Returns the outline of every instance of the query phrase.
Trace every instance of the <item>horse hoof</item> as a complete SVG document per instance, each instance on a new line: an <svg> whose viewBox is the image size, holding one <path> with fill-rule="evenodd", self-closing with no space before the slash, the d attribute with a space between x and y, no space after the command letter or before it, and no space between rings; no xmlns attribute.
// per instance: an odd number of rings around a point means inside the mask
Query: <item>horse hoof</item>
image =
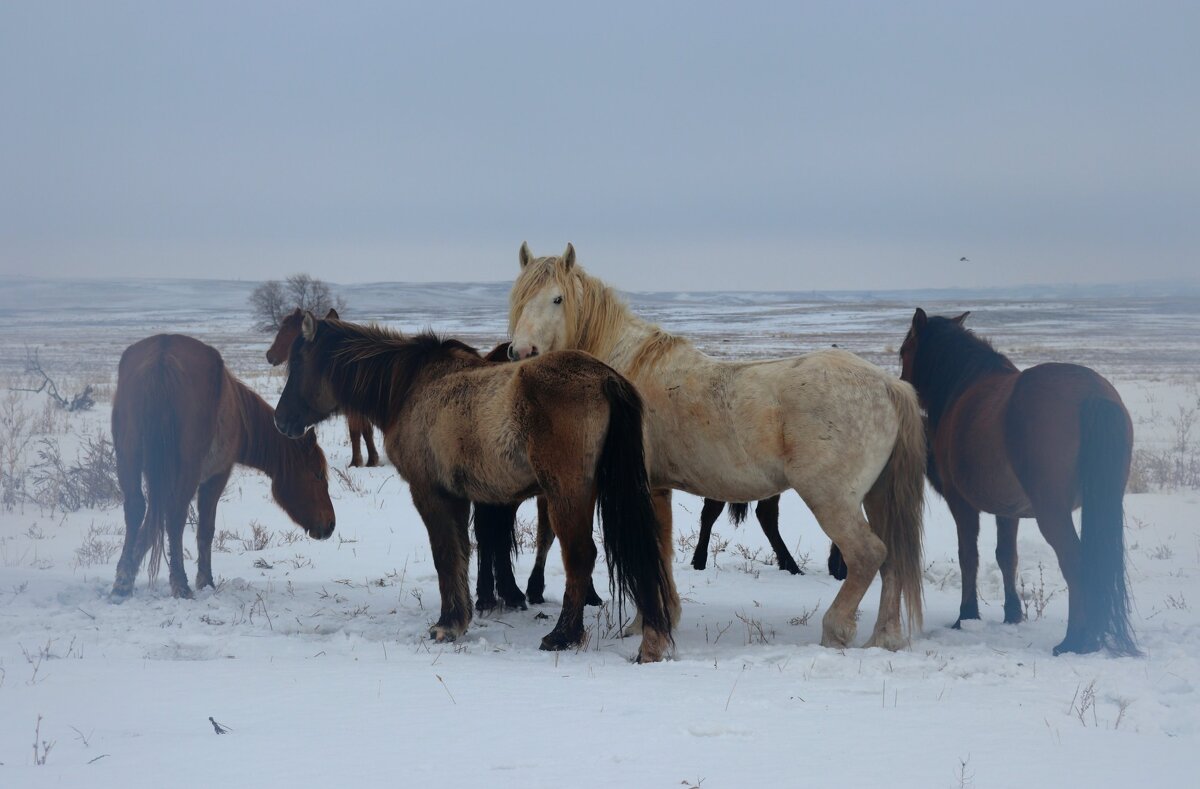
<svg viewBox="0 0 1200 789"><path fill-rule="evenodd" d="M522 593L516 596L507 596L503 598L504 605L508 608L522 611L527 610L527 606L525 597Z"/></svg>
<svg viewBox="0 0 1200 789"><path fill-rule="evenodd" d="M458 632L448 627L440 625L436 625L430 628L429 634L431 639L438 643L447 643L454 642L458 636Z"/></svg>
<svg viewBox="0 0 1200 789"><path fill-rule="evenodd" d="M557 631L553 631L542 639L539 648L544 651L561 651L569 649L580 643L581 639L580 637L573 638L563 633Z"/></svg>
<svg viewBox="0 0 1200 789"><path fill-rule="evenodd" d="M543 591L545 590L536 590L532 588L527 589L526 594L527 601L531 604L544 604L545 602Z"/></svg>
<svg viewBox="0 0 1200 789"><path fill-rule="evenodd" d="M475 606L477 611L484 612L490 611L496 608L499 602L494 598L479 598L476 602Z"/></svg>
<svg viewBox="0 0 1200 789"><path fill-rule="evenodd" d="M113 604L120 604L131 598L131 590L120 589L122 590L113 589L109 595L109 602Z"/></svg>
<svg viewBox="0 0 1200 789"><path fill-rule="evenodd" d="M638 664L659 662L664 659L669 641L665 635L652 630L645 630L636 659Z"/></svg>
<svg viewBox="0 0 1200 789"><path fill-rule="evenodd" d="M369 467L377 467L381 465L381 464L378 458L372 458L367 461L366 465Z"/></svg>
<svg viewBox="0 0 1200 789"><path fill-rule="evenodd" d="M172 587L172 597L180 599L193 599L194 596L192 590L187 586L185 585L181 587Z"/></svg>
<svg viewBox="0 0 1200 789"><path fill-rule="evenodd" d="M363 464L361 458L356 458L351 460L349 464L350 467L361 467Z"/></svg>
<svg viewBox="0 0 1200 789"><path fill-rule="evenodd" d="M870 648L874 647L883 649L893 652L899 651L907 646L907 640L900 634L892 632L883 633L875 635L866 643L865 648Z"/></svg>
<svg viewBox="0 0 1200 789"><path fill-rule="evenodd" d="M598 607L603 605L603 601L593 588L589 592L585 601L585 605L590 606L596 606Z"/></svg>
<svg viewBox="0 0 1200 789"><path fill-rule="evenodd" d="M691 566L696 570L701 570L701 571L706 569L706 560L702 559L693 559Z"/></svg>
<svg viewBox="0 0 1200 789"><path fill-rule="evenodd" d="M779 568L781 570L785 570L793 575L804 575L803 570L793 562L791 563L781 564Z"/></svg>

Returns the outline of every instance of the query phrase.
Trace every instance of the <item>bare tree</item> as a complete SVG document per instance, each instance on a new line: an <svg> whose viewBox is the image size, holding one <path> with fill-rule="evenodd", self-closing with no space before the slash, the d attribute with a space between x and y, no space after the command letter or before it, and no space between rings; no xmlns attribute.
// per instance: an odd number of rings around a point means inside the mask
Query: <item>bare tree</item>
<svg viewBox="0 0 1200 789"><path fill-rule="evenodd" d="M283 283L273 280L264 282L253 291L250 301L258 330L266 332L277 331L285 317L297 308L312 312L319 317L325 315L331 307L341 312L345 309L345 301L339 296L335 296L326 282L303 273L290 275Z"/></svg>

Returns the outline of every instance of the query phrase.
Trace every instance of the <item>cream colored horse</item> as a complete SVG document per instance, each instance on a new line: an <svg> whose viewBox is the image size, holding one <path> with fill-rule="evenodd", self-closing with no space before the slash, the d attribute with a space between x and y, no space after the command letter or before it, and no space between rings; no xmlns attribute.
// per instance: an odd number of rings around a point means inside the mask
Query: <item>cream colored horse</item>
<svg viewBox="0 0 1200 789"><path fill-rule="evenodd" d="M722 501L743 502L766 499L792 487L798 492L829 537L842 549L849 575L823 618L822 645L838 648L849 646L855 638L857 608L877 572L883 571L880 611L868 645L897 650L906 643L899 613L903 597L910 634L922 627L922 517L926 445L918 402L912 387L848 352L832 349L784 359L734 362L709 358L687 341L635 316L612 289L577 266L572 245L559 257L533 257L524 243L520 251L521 270L510 295L511 356L518 359L565 348L584 349L634 381L645 402L652 484L659 518L669 537L671 488ZM671 540L659 540L669 555Z"/></svg>

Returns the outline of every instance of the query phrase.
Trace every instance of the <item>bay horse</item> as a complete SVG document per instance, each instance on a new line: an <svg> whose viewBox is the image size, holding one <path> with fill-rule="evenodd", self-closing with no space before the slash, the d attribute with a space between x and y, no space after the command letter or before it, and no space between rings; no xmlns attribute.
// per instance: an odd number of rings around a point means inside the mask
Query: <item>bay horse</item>
<svg viewBox="0 0 1200 789"><path fill-rule="evenodd" d="M660 520L669 527L672 488L721 501L760 501L793 487L844 554L849 574L823 619L822 645L843 649L855 640L857 607L877 572L883 579L879 617L867 645L899 650L906 642L900 617L903 598L910 634L921 629L923 479L925 444L919 405L912 387L856 356L840 349L827 349L792 358L760 361L723 361L706 356L687 341L635 316L612 289L577 266L571 244L561 256L535 258L524 243L519 253L520 271L510 294L511 357L525 359L565 348L583 350L611 365L636 385L646 405L651 481Z"/></svg>
<svg viewBox="0 0 1200 789"><path fill-rule="evenodd" d="M182 537L190 500L197 499L198 588L213 586L211 551L217 506L235 463L255 468L271 477L273 498L312 538L327 539L335 529L335 515L328 492L326 460L311 431L291 441L274 430L272 407L228 371L218 350L185 335L159 334L130 345L120 359L111 423L119 484L123 494L126 532L111 597L117 602L129 596L146 551L153 549L148 574L155 578L161 560L164 532L169 543L170 584L173 597L192 597L184 567Z"/></svg>
<svg viewBox="0 0 1200 789"><path fill-rule="evenodd" d="M1003 576L1005 623L1022 621L1021 602L1016 589L1017 529L1020 518L1033 518L1055 552L1069 591L1068 631L1053 653L1108 651L1126 656L1139 653L1129 624L1123 537L1123 496L1131 460L1133 435L1130 417L1114 387L1095 371L1078 365L1050 363L1019 371L1010 360L963 325L969 312L955 317L929 316L918 307L900 350L902 378L913 384L927 413L930 445L927 474L932 486L946 501L957 526L963 587L959 621L979 618L977 586L979 513L994 513L998 531L996 557ZM1071 512L1082 505L1080 538L1076 533Z"/></svg>
<svg viewBox="0 0 1200 789"><path fill-rule="evenodd" d="M306 313L289 357L289 375L276 410L276 427L292 437L344 407L365 415L383 431L385 452L407 484L428 532L441 594L441 612L429 635L439 641L452 641L465 632L472 615L468 589L468 516L471 503L511 507L536 494L544 494L551 525L562 545L567 581L561 615L554 629L541 642L542 649L561 650L582 643L584 599L597 554L591 535L592 512L598 500L610 577L620 603L628 594L642 611L643 633L638 660L659 661L669 647L677 597L663 552L649 488L644 450L642 402L633 386L608 366L581 352L563 352L521 364L490 364L465 343L427 333L410 336L335 320L319 320Z"/></svg>
<svg viewBox="0 0 1200 789"><path fill-rule="evenodd" d="M373 427L367 419L361 415L348 411L345 416L347 422L352 452L351 467L374 467L379 465L379 459L373 435ZM273 366L278 366L287 361L289 351L296 337L299 333L304 311L297 307L293 312L283 319L274 340L266 353L267 360ZM365 465L360 448L360 440L365 444L367 455ZM339 315L332 307L325 317L337 319Z"/></svg>

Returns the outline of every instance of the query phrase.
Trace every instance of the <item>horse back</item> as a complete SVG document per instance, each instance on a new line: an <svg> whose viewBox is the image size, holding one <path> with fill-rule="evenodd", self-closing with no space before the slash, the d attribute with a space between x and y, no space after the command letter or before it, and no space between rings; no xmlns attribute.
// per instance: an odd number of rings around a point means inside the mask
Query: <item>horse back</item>
<svg viewBox="0 0 1200 789"><path fill-rule="evenodd" d="M126 349L119 364L117 388L114 395L112 423L114 444L118 452L131 453L139 445L152 445L185 461L185 466L199 468L208 452L219 422L218 417L227 374L220 354L215 349L189 336L161 334L144 339Z"/></svg>

